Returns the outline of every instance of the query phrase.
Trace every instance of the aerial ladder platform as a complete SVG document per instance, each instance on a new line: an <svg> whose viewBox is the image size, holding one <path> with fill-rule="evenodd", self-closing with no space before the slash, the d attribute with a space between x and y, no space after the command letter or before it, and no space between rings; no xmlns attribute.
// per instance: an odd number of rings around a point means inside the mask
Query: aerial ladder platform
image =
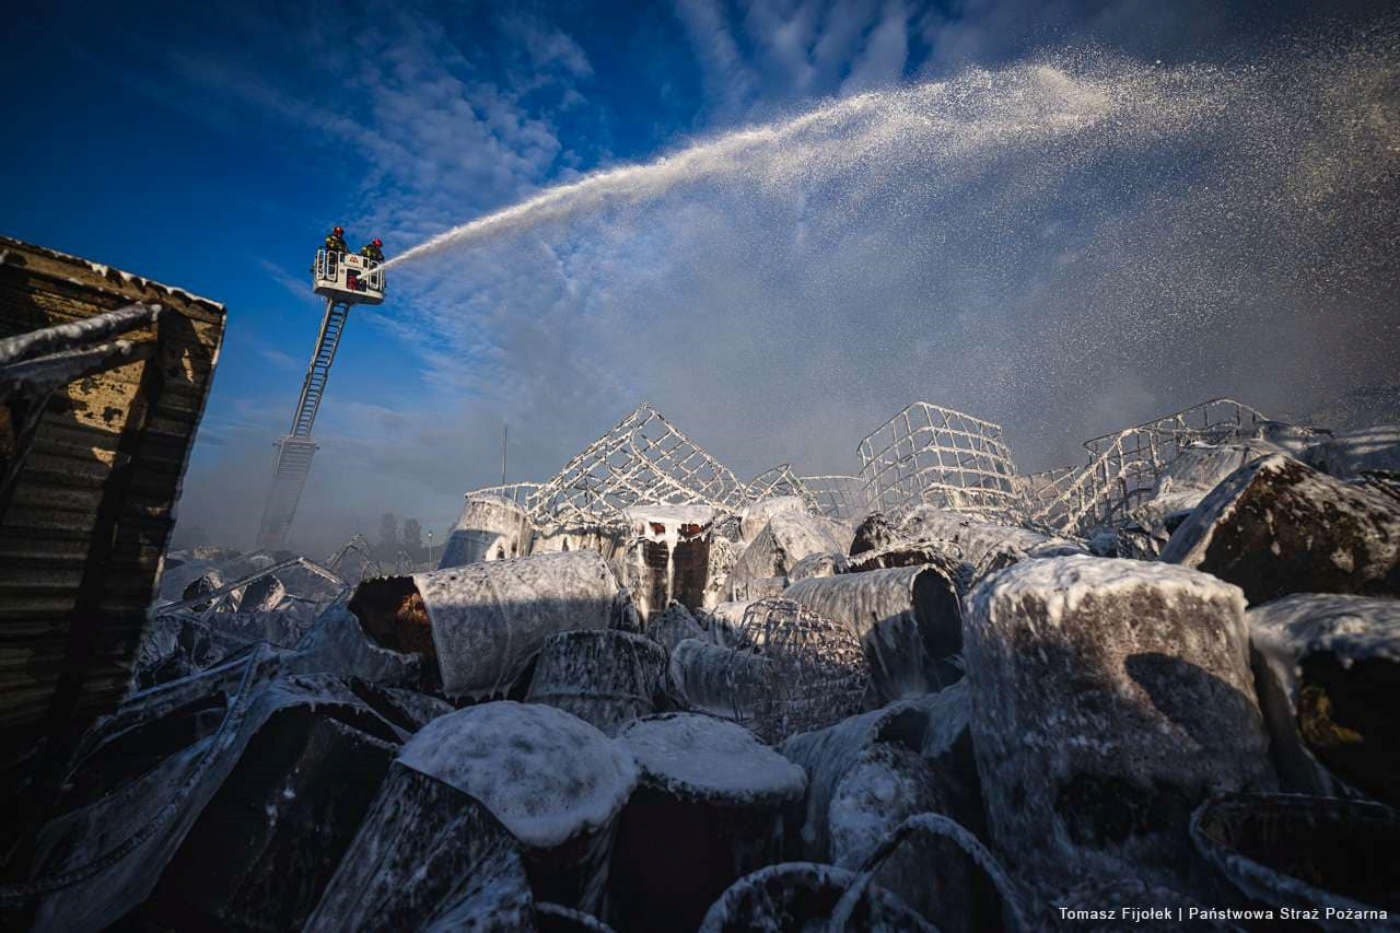
<svg viewBox="0 0 1400 933"><path fill-rule="evenodd" d="M294 518L318 446L312 436L312 429L328 383L331 368L352 307L356 304L376 305L383 302L384 280L378 262L359 255L323 250L318 250L312 270L314 292L327 300L316 345L311 358L289 432L275 444L277 449L272 484L262 517L257 543L259 548L281 548Z"/></svg>

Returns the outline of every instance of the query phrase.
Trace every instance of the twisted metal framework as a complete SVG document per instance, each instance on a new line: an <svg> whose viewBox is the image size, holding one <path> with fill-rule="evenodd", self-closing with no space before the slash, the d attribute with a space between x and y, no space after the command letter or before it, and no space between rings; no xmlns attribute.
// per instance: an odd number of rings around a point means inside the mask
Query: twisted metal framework
<svg viewBox="0 0 1400 933"><path fill-rule="evenodd" d="M1266 416L1257 410L1234 399L1220 397L1119 432L1090 439L1083 444L1089 453L1089 463L1083 468L1066 468L1033 475L1024 487L1030 508L1029 521L1060 533L1086 534L1095 528L1122 524L1130 520L1132 509L1153 490L1163 471L1189 446L1216 444L1252 435Z"/></svg>
<svg viewBox="0 0 1400 933"><path fill-rule="evenodd" d="M867 482L860 477L845 475L818 475L799 478L813 496L815 511L830 518L854 522L864 518L873 508Z"/></svg>
<svg viewBox="0 0 1400 933"><path fill-rule="evenodd" d="M736 719L769 743L776 743L793 734L823 728L861 711L870 676L870 667L859 639L848 626L821 616L792 599L770 598L758 600L746 609L738 632L736 650L727 678L737 698L744 698L748 704L735 703ZM760 664L751 663L755 656L763 660Z"/></svg>
<svg viewBox="0 0 1400 933"><path fill-rule="evenodd" d="M650 405L643 404L573 459L556 476L526 494L526 509L536 524L585 523L623 523L625 509L642 504L706 505L720 511L738 511L749 501L747 491L734 474L675 427Z"/></svg>
<svg viewBox="0 0 1400 933"><path fill-rule="evenodd" d="M888 512L897 512L925 504L954 511L974 511L1015 521L1021 517L1023 501L1014 463L1000 426L957 411L916 401L859 443L862 465L861 476L867 485L872 506Z"/></svg>
<svg viewBox="0 0 1400 933"><path fill-rule="evenodd" d="M761 473L748 483L746 489L750 501L758 502L764 499L778 497L799 497L814 511L817 507L817 498L801 478L794 473L789 464L783 463Z"/></svg>

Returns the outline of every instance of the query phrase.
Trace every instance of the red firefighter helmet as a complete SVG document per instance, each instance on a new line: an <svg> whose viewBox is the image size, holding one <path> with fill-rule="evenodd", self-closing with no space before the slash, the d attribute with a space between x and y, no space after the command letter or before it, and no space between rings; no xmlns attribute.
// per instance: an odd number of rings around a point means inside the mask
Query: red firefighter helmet
<svg viewBox="0 0 1400 933"><path fill-rule="evenodd" d="M343 227L339 226L335 226L332 231L333 235L337 236L341 236L345 233Z"/></svg>
<svg viewBox="0 0 1400 933"><path fill-rule="evenodd" d="M377 238L374 238L371 245L377 248L381 248L383 244L381 239Z"/></svg>

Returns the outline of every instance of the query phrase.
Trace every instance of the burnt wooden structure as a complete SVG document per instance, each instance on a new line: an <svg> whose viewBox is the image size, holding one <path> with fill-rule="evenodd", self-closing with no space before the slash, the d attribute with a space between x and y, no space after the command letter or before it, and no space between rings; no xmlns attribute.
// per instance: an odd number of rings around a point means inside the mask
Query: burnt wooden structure
<svg viewBox="0 0 1400 933"><path fill-rule="evenodd" d="M175 518L174 510L226 327L221 304L86 260L0 236L0 738L0 791L8 800L44 740L74 735L95 717L112 709L127 688L134 654Z"/></svg>

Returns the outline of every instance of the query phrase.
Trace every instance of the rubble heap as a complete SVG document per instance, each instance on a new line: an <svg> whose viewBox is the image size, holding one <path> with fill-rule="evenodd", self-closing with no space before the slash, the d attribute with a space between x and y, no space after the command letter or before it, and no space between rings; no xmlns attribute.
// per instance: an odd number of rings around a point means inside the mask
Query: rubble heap
<svg viewBox="0 0 1400 933"><path fill-rule="evenodd" d="M1230 909L1328 908L1374 923L1397 912L1400 742L1400 506L1392 493L1399 434L1368 431L1364 456L1321 431L1271 423L1240 403L1219 400L1091 443L1093 470L1021 477L995 424L919 403L862 442L863 478L801 477L779 466L746 485L652 409L642 407L545 485L473 492L440 569L392 575L344 550L323 565L279 552L170 554L130 695L77 746L32 827L9 842L0 906L7 928L392 929L698 929L1013 930L1061 926L1061 909L1093 910L1138 898L1155 906Z"/></svg>

